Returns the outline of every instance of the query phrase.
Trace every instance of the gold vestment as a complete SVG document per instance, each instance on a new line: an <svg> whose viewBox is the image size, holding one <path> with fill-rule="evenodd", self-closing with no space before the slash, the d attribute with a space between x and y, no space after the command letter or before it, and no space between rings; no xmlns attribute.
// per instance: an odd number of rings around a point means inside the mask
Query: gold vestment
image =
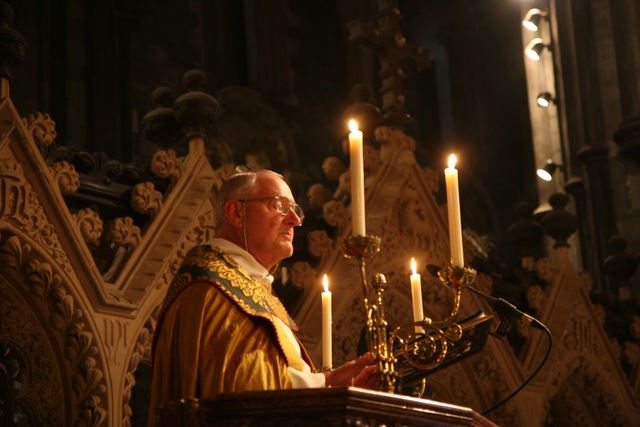
<svg viewBox="0 0 640 427"><path fill-rule="evenodd" d="M287 367L302 370L302 359L287 336L282 323L297 331L296 325L278 299L269 292L263 284L253 279L220 249L207 246L198 246L189 252L170 287L159 316L152 347L153 371L149 426L153 426L155 408L167 403L193 397L198 398L211 396L225 392L292 388L292 379ZM301 345L302 355L310 366L314 366Z"/></svg>

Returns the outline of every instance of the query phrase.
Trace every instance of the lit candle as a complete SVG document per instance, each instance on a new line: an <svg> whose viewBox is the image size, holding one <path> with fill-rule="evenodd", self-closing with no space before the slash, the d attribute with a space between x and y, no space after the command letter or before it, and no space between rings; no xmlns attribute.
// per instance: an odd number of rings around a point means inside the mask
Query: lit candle
<svg viewBox="0 0 640 427"><path fill-rule="evenodd" d="M349 136L350 156L351 187L352 229L352 235L366 236L364 197L365 197L364 188L363 146L363 136L362 132L358 130L358 125L354 120L350 120L349 123L350 132Z"/></svg>
<svg viewBox="0 0 640 427"><path fill-rule="evenodd" d="M413 310L414 321L419 322L424 320L422 297L421 286L421 277L416 271L416 263L414 257L411 260L412 273L410 277L411 289L412 296ZM423 332L423 328L419 326L416 326L415 331L419 333Z"/></svg>
<svg viewBox="0 0 640 427"><path fill-rule="evenodd" d="M325 273L323 280L324 292L322 292L322 364L324 368L332 368L332 332L331 327L332 320L331 293L328 289L328 279Z"/></svg>
<svg viewBox="0 0 640 427"><path fill-rule="evenodd" d="M447 196L448 212L451 261L453 266L464 267L463 243L458 183L458 172L455 167L456 163L456 156L452 154L448 160L448 168L445 169L445 176Z"/></svg>

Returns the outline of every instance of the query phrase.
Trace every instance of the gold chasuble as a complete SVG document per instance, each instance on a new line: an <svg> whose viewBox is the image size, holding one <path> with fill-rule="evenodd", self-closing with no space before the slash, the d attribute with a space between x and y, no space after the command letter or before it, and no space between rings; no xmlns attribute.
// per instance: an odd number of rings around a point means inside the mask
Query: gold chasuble
<svg viewBox="0 0 640 427"><path fill-rule="evenodd" d="M287 367L302 370L302 360L284 329L285 325L294 330L298 329L279 300L269 292L263 284L254 279L233 260L218 248L200 245L190 250L170 286L159 316L152 345L153 379L149 425L153 426L153 411L159 406L170 402L193 397L198 398L212 396L223 392L283 389L292 387L292 379ZM308 364L313 365L300 344L302 354Z"/></svg>

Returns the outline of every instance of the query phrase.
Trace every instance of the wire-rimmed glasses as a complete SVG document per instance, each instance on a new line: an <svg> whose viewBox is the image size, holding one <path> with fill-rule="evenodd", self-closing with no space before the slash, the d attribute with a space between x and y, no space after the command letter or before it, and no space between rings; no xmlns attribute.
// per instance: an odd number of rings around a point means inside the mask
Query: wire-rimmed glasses
<svg viewBox="0 0 640 427"><path fill-rule="evenodd" d="M248 202L256 201L273 200L274 202L272 206L281 216L286 216L291 210L295 213L299 220L297 226L301 226L303 222L304 218L304 212L301 206L297 204L290 199L282 195L277 195L275 196L270 196L253 198L243 199L237 199L244 204Z"/></svg>

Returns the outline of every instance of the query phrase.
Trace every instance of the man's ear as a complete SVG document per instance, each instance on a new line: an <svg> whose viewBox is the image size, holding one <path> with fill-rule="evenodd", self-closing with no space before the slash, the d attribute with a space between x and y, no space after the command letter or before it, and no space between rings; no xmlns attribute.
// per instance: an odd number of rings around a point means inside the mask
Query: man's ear
<svg viewBox="0 0 640 427"><path fill-rule="evenodd" d="M243 203L237 200L228 200L225 204L225 212L227 223L235 227L240 228L243 226L243 217L245 213L245 209L243 209Z"/></svg>

